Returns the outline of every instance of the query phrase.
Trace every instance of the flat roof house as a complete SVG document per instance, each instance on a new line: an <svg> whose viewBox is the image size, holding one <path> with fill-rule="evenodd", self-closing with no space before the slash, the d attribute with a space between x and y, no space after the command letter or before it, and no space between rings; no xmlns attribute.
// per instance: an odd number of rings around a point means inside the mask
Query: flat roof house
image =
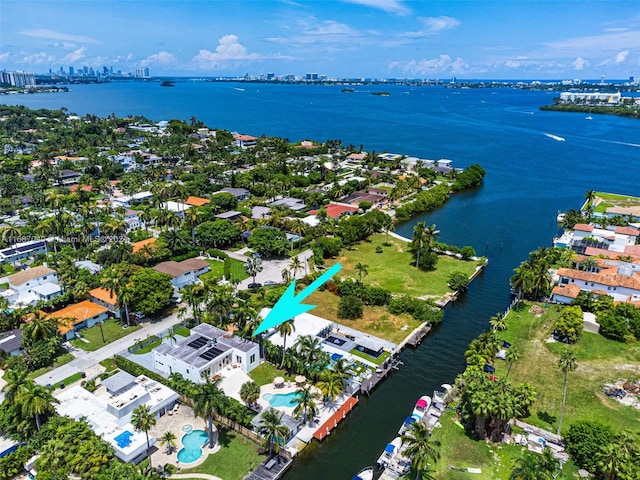
<svg viewBox="0 0 640 480"><path fill-rule="evenodd" d="M204 273L208 272L210 268L209 263L203 260L195 258L191 258L180 262L170 261L163 262L153 267L156 271L170 275L173 278L171 282L175 289L180 289L189 284L197 283L198 277Z"/></svg>
<svg viewBox="0 0 640 480"><path fill-rule="evenodd" d="M259 347L257 343L238 337L218 328L203 323L191 329L191 335L175 345L164 343L155 348L152 352L155 369L168 377L172 373L179 373L184 377L196 383L201 383L217 374L225 368L240 368L245 372L249 372L260 364Z"/></svg>
<svg viewBox="0 0 640 480"><path fill-rule="evenodd" d="M177 393L165 386L143 375L135 377L125 372L120 372L104 380L94 393L89 392L79 385L56 391L55 396L60 403L54 406L59 415L77 419L85 417L95 433L100 436L114 448L115 454L121 461L137 463L146 457L147 446L145 433L136 431L131 423L132 411L140 405L147 405L157 419L173 408L179 397ZM155 444L157 440L150 435L149 440L150 445Z"/></svg>
<svg viewBox="0 0 640 480"><path fill-rule="evenodd" d="M36 241L32 241L17 243L6 248L0 250L0 263L12 263L32 257L34 257L39 254L44 254L47 250L47 240L38 240Z"/></svg>

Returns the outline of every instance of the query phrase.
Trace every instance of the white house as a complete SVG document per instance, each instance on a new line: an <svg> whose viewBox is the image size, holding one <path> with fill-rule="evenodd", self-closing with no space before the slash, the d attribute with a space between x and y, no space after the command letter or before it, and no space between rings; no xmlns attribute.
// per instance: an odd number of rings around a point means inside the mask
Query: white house
<svg viewBox="0 0 640 480"><path fill-rule="evenodd" d="M47 240L35 240L32 241L17 243L6 248L0 250L0 263L13 263L40 254L46 253L47 249Z"/></svg>
<svg viewBox="0 0 640 480"><path fill-rule="evenodd" d="M640 275L629 268L622 266L615 269L609 269L596 273L566 268L558 269L559 282L553 291L552 301L559 303L569 303L577 294L576 287L583 291L591 292L597 295L607 295L620 302L640 302Z"/></svg>
<svg viewBox="0 0 640 480"><path fill-rule="evenodd" d="M101 386L92 394L80 386L75 386L57 391L54 395L59 402L55 407L59 415L78 419L85 417L95 433L100 436L114 448L115 454L121 461L137 463L146 457L147 446L145 433L136 431L131 423L132 411L140 405L147 405L157 419L173 408L179 397L177 393L162 384L142 375L136 378L125 372L120 372L101 381ZM157 440L150 435L149 440L150 445L155 444Z"/></svg>
<svg viewBox="0 0 640 480"><path fill-rule="evenodd" d="M171 282L176 291L190 284L198 282L198 277L203 274L209 271L210 267L209 263L203 260L195 258L191 258L180 262L170 261L163 262L153 267L154 270L170 275L173 278Z"/></svg>
<svg viewBox="0 0 640 480"><path fill-rule="evenodd" d="M8 283L9 289L13 292L9 295L3 295L11 303L19 303L25 305L30 305L35 303L40 300L49 300L62 292L58 284L58 277L56 271L44 266L38 266L15 273L8 277Z"/></svg>
<svg viewBox="0 0 640 480"><path fill-rule="evenodd" d="M204 382L207 377L211 378L226 368L228 369L239 368L248 373L260 364L258 344L242 338L234 336L225 331L204 323L191 329L191 336L174 344L164 343L152 350L154 365L154 369L167 376L175 372L192 381L198 383Z"/></svg>

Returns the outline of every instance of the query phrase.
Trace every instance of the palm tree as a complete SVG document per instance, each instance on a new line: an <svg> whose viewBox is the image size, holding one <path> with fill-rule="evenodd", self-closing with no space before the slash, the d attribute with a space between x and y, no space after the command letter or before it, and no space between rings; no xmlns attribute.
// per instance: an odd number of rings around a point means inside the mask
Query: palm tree
<svg viewBox="0 0 640 480"><path fill-rule="evenodd" d="M282 369L284 365L284 361L286 352L286 337L295 331L295 326L294 319L290 319L276 326L276 330L283 338L283 355L281 363L279 368Z"/></svg>
<svg viewBox="0 0 640 480"><path fill-rule="evenodd" d="M492 327L494 331L501 331L507 329L506 320L503 313L496 313L490 320L490 324Z"/></svg>
<svg viewBox="0 0 640 480"><path fill-rule="evenodd" d="M577 360L573 351L567 349L562 351L558 361L558 365L562 371L564 375L563 384L563 397L560 417L558 425L557 434L560 435L561 429L565 408L566 401L567 379L568 373L576 370L577 366Z"/></svg>
<svg viewBox="0 0 640 480"><path fill-rule="evenodd" d="M14 247L14 254L15 252L15 245L18 243L17 240L20 236L21 233L19 228L12 224L7 222L8 227L3 227L1 237L3 241Z"/></svg>
<svg viewBox="0 0 640 480"><path fill-rule="evenodd" d="M24 336L31 341L45 340L54 337L57 333L57 322L48 318L42 311L37 311L31 314L30 321L24 326Z"/></svg>
<svg viewBox="0 0 640 480"><path fill-rule="evenodd" d="M29 381L28 376L28 371L25 369L19 369L7 369L5 373L4 378L7 383L2 389L5 394L5 400L8 405L13 405L17 397Z"/></svg>
<svg viewBox="0 0 640 480"><path fill-rule="evenodd" d="M218 315L218 324L219 328L224 328L228 323L229 315L232 309L234 302L234 298L228 287L220 286L211 291L207 305L210 315Z"/></svg>
<svg viewBox="0 0 640 480"><path fill-rule="evenodd" d="M303 423L306 423L309 418L313 418L317 414L318 410L315 400L319 398L319 395L311 390L312 386L308 385L296 390L296 396L294 400L296 405L293 411L294 416L297 418L303 417Z"/></svg>
<svg viewBox="0 0 640 480"><path fill-rule="evenodd" d="M191 306L194 318L197 324L199 322L200 306L205 294L204 287L200 284L187 284L182 290L183 299Z"/></svg>
<svg viewBox="0 0 640 480"><path fill-rule="evenodd" d="M150 445L148 432L156 423L155 415L151 413L150 409L145 403L135 408L132 413L131 422L136 431L142 431L145 433L147 446L147 455L149 459L149 464L151 467L151 458L149 454Z"/></svg>
<svg viewBox="0 0 640 480"><path fill-rule="evenodd" d="M200 223L200 218L199 218L202 214L202 212L194 207L188 210L185 214L184 222L186 226L191 229L192 242L194 246L196 244L195 235L195 230L196 226Z"/></svg>
<svg viewBox="0 0 640 480"><path fill-rule="evenodd" d="M508 378L510 372L512 367L513 363L519 360L521 356L519 350L516 346L511 346L507 351L506 356L505 358L509 365L508 368L507 372L504 379Z"/></svg>
<svg viewBox="0 0 640 480"><path fill-rule="evenodd" d="M367 272L368 265L360 263L357 263L355 267L354 268L358 274L359 282L362 286L362 277L368 275L368 270Z"/></svg>
<svg viewBox="0 0 640 480"><path fill-rule="evenodd" d="M165 431L161 438L161 445L167 445L167 453L170 454L175 447L176 445L175 441L177 437L176 436L172 431Z"/></svg>
<svg viewBox="0 0 640 480"><path fill-rule="evenodd" d="M299 257L300 256L296 256L291 258L289 262L288 266L292 273L292 278L296 278L298 271L303 270L304 266L302 262Z"/></svg>
<svg viewBox="0 0 640 480"><path fill-rule="evenodd" d="M395 224L393 223L393 219L389 216L388 215L384 218L382 227L385 232L386 236L385 243L388 243L389 239L389 232L395 231Z"/></svg>
<svg viewBox="0 0 640 480"><path fill-rule="evenodd" d="M21 406L21 411L24 416L34 416L35 418L37 429L41 430L41 415L48 414L55 412L53 405L55 403L60 403L53 396L47 388L36 384L32 381L26 381L19 392L15 397L15 403Z"/></svg>
<svg viewBox="0 0 640 480"><path fill-rule="evenodd" d="M289 269L288 268L284 268L281 272L283 283L288 284L291 279L291 273Z"/></svg>
<svg viewBox="0 0 640 480"><path fill-rule="evenodd" d="M592 272L598 268L599 264L597 260L593 257L589 256L590 257L587 257L583 260L579 262L580 268L580 269L585 271Z"/></svg>
<svg viewBox="0 0 640 480"><path fill-rule="evenodd" d="M258 428L258 432L265 437L265 448L269 447L269 456L272 457L274 446L276 454L279 453L280 448L286 441L290 433L289 428L281 423L284 412L280 412L270 407L262 416L262 423Z"/></svg>
<svg viewBox="0 0 640 480"><path fill-rule="evenodd" d="M403 444L407 445L405 451L405 455L410 458L412 467L417 471L416 480L420 478L422 472L428 470L429 466L440 458L440 454L438 450L440 443L432 439L428 426L422 422L413 422L410 426L401 436Z"/></svg>
<svg viewBox="0 0 640 480"><path fill-rule="evenodd" d="M256 283L256 275L263 270L262 260L259 256L255 254L248 258L244 265L244 268L247 274L253 278L253 283Z"/></svg>
<svg viewBox="0 0 640 480"><path fill-rule="evenodd" d="M515 466L510 475L509 480L544 480L551 479L552 477L549 472L543 468L536 454L526 451L523 456L517 459Z"/></svg>
<svg viewBox="0 0 640 480"><path fill-rule="evenodd" d="M260 393L260 387L253 381L247 381L242 385L239 393L240 397L245 404L250 405L255 404L259 397Z"/></svg>
<svg viewBox="0 0 640 480"><path fill-rule="evenodd" d="M218 387L219 380L211 381L208 376L206 382L197 386L197 389L193 397L193 408L195 415L207 418L208 423L209 445L211 449L215 447L215 439L213 429L213 416L221 413L224 409L227 403L227 399L223 392Z"/></svg>
<svg viewBox="0 0 640 480"><path fill-rule="evenodd" d="M316 386L323 396L323 401L328 402L332 402L343 392L345 385L345 381L340 372L330 369L323 371L320 375L319 380L316 384Z"/></svg>

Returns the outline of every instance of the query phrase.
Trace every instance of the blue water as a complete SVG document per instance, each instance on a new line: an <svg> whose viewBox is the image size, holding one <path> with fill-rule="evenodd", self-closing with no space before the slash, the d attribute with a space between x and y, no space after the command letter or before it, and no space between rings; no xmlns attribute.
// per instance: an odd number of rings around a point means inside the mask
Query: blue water
<svg viewBox="0 0 640 480"><path fill-rule="evenodd" d="M297 405L296 399L301 396L295 392L291 392L286 394L273 394L267 393L262 396L263 400L267 401L271 407L293 407Z"/></svg>
<svg viewBox="0 0 640 480"><path fill-rule="evenodd" d="M124 431L114 438L117 444L120 448L125 448L131 444L131 438L133 435L133 433L129 431Z"/></svg>
<svg viewBox="0 0 640 480"><path fill-rule="evenodd" d="M208 440L208 434L203 430L195 430L182 437L183 448L177 453L177 458L181 463L186 464L197 461L202 456L202 446L205 445Z"/></svg>
<svg viewBox="0 0 640 480"><path fill-rule="evenodd" d="M119 115L142 114L155 121L195 116L210 126L259 135L281 136L292 141L338 139L369 151L400 153L430 159L448 158L459 168L478 162L488 171L483 187L454 195L442 208L397 227L397 232L409 237L417 220L438 224L441 241L462 246L470 245L490 260L488 268L474 281L467 292L445 310L444 322L415 350L407 349L400 358L405 365L381 384L369 398L361 396L359 405L321 445L314 441L300 453L285 478L310 480L349 478L364 465L373 464L386 444L397 435L398 428L411 412L417 399L445 383L451 383L464 366L464 351L471 340L488 327L489 317L505 308L509 301L508 281L515 267L539 246L548 246L557 230L555 220L558 210L580 207L586 190L608 191L640 196L640 120L594 114L590 122L580 113L541 112L539 106L550 103L559 92L541 92L506 89L451 90L438 87L385 86L391 97L371 96L376 87L357 87L353 94L340 93L340 86L242 84L243 92L234 90L235 84L178 82L174 88L161 88L158 84L124 83L73 87L70 93L0 97L1 103L22 104L35 108L57 108L66 106L70 112ZM566 142L554 141L544 133L562 136Z"/></svg>

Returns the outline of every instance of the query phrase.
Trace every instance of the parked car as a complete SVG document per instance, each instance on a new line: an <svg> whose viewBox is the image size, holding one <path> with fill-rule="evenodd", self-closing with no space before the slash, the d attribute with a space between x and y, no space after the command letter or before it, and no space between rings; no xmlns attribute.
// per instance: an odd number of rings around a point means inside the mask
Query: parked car
<svg viewBox="0 0 640 480"><path fill-rule="evenodd" d="M262 284L260 283L250 283L248 286L249 289L254 289L262 287Z"/></svg>
<svg viewBox="0 0 640 480"><path fill-rule="evenodd" d="M276 285L277 283L277 282L270 280L268 280L264 282L265 287L266 286L271 285Z"/></svg>

